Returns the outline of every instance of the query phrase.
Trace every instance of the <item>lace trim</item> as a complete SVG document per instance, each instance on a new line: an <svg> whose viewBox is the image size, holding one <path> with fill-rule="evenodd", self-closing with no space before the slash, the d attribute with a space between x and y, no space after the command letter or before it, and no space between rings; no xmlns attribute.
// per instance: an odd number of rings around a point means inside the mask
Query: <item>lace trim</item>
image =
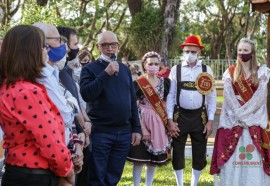
<svg viewBox="0 0 270 186"><path fill-rule="evenodd" d="M219 128L228 128L230 129L235 126L240 126L246 128L252 126L259 126L264 129L267 125L268 120L267 113L267 84L269 79L270 73L269 69L266 67L261 67L258 72L259 76L259 85L257 90L249 101L242 106L240 104L237 99L236 95L234 93L232 86L232 81L227 71L224 74L223 80L224 84L224 98L225 102L223 104L222 111L221 111Z"/></svg>
<svg viewBox="0 0 270 186"><path fill-rule="evenodd" d="M144 141L145 147L146 145L146 150L150 153L154 155L166 154L169 149L170 149L171 145L170 139L167 144L165 149L155 150L154 151L152 147L150 142Z"/></svg>

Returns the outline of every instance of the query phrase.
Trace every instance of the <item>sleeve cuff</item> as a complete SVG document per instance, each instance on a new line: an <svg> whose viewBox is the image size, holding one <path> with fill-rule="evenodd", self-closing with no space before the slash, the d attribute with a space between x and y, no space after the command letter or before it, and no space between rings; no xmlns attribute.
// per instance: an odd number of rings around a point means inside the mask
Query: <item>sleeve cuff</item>
<svg viewBox="0 0 270 186"><path fill-rule="evenodd" d="M141 131L141 127L134 127L133 129L133 133L141 133L139 134L143 133Z"/></svg>
<svg viewBox="0 0 270 186"><path fill-rule="evenodd" d="M208 120L214 120L214 113L213 115L212 113L208 115Z"/></svg>
<svg viewBox="0 0 270 186"><path fill-rule="evenodd" d="M170 112L168 113L167 114L168 119L173 119L173 113Z"/></svg>
<svg viewBox="0 0 270 186"><path fill-rule="evenodd" d="M105 81L110 78L110 76L105 70L102 72L97 76L100 80Z"/></svg>

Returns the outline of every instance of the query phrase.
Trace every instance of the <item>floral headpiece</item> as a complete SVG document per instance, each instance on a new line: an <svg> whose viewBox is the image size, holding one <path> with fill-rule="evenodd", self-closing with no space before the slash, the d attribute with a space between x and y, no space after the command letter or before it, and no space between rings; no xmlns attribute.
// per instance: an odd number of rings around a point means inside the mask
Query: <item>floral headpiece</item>
<svg viewBox="0 0 270 186"><path fill-rule="evenodd" d="M144 55L142 58L143 63L147 58L149 58L153 57L153 56L158 58L159 61L161 61L161 57L160 56L157 52L151 51L152 52L148 52L145 54Z"/></svg>
<svg viewBox="0 0 270 186"><path fill-rule="evenodd" d="M245 42L250 44L255 47L255 42L248 38L245 38L245 37L241 39L240 42Z"/></svg>

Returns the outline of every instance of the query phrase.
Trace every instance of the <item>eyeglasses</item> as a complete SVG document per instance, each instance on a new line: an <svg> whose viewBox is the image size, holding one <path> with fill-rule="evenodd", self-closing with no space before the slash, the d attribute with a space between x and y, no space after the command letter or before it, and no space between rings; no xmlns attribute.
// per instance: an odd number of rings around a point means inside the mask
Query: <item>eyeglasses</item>
<svg viewBox="0 0 270 186"><path fill-rule="evenodd" d="M64 36L61 35L60 37L61 41L60 39L62 45L63 44L64 44L68 42L68 39Z"/></svg>
<svg viewBox="0 0 270 186"><path fill-rule="evenodd" d="M159 63L149 63L146 65L153 66L151 65L159 66L161 64Z"/></svg>
<svg viewBox="0 0 270 186"><path fill-rule="evenodd" d="M192 54L196 54L197 52L198 51L194 51L184 50L184 53L187 54L191 53Z"/></svg>
<svg viewBox="0 0 270 186"><path fill-rule="evenodd" d="M58 37L46 37L46 39L53 39L53 40L58 42L61 43L62 39L60 36Z"/></svg>
<svg viewBox="0 0 270 186"><path fill-rule="evenodd" d="M47 43L44 43L43 45L43 49L44 47L47 51L50 47Z"/></svg>
<svg viewBox="0 0 270 186"><path fill-rule="evenodd" d="M106 43L98 44L104 49L109 49L110 45L112 49L116 49L118 47L118 43L117 42L114 42L110 43Z"/></svg>
<svg viewBox="0 0 270 186"><path fill-rule="evenodd" d="M80 61L82 62L80 63L87 63L91 62L91 60L85 59Z"/></svg>

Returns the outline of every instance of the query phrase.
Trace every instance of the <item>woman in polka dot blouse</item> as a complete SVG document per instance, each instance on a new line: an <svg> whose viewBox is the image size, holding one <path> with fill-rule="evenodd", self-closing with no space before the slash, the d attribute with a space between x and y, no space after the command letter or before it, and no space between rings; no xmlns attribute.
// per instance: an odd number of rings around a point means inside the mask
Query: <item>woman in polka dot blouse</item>
<svg viewBox="0 0 270 186"><path fill-rule="evenodd" d="M4 143L3 147L7 150L5 163L6 163L5 171L2 181L2 186L14 186L18 185L37 186L57 186L59 181L59 177L65 177L67 185L72 185L74 172L70 153L65 144L64 137L64 122L57 108L49 98L44 86L36 82L36 78L41 78L41 70L46 62L47 58L44 35L42 31L35 27L27 25L21 25L13 27L9 30L4 38L2 48L0 55L0 124L4 132Z"/></svg>

